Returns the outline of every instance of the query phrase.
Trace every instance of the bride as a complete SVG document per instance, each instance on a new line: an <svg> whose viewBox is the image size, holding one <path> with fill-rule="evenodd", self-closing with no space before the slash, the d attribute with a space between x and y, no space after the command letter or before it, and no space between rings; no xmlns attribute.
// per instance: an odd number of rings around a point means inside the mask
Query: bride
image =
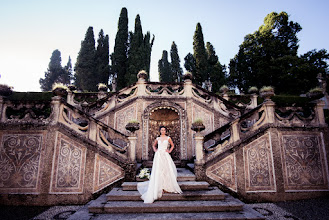
<svg viewBox="0 0 329 220"><path fill-rule="evenodd" d="M183 193L179 186L177 182L177 172L176 167L169 153L171 153L174 148L174 145L171 138L168 136L166 136L166 127L160 125L160 135L154 142L152 147L155 152L150 180L145 182L141 182L137 184L137 188L139 192L142 196L141 197L144 201L144 203L153 203L153 201L162 197L163 192L176 193ZM168 151L168 143L169 143L171 147ZM158 145L158 148L155 147Z"/></svg>

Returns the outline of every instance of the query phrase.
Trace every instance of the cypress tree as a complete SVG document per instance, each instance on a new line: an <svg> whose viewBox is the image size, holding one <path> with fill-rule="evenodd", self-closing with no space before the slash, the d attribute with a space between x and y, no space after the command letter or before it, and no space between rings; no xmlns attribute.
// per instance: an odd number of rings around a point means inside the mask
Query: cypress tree
<svg viewBox="0 0 329 220"><path fill-rule="evenodd" d="M225 71L225 66L222 66L219 61L214 48L212 44L209 42L207 42L206 47L207 56L208 66L207 73L209 73L209 78L212 84L212 91L215 92L219 92L219 90L221 86L226 84Z"/></svg>
<svg viewBox="0 0 329 220"><path fill-rule="evenodd" d="M173 82L173 75L171 69L171 65L168 61L168 53L165 49L162 54L162 58L158 61L159 81L162 82Z"/></svg>
<svg viewBox="0 0 329 220"><path fill-rule="evenodd" d="M207 58L204 41L201 24L197 22L197 24L193 39L194 39L193 43L193 47L194 53L193 55L195 60L196 68L195 74L193 78L194 78L194 82L200 85L206 80L208 79L207 66Z"/></svg>
<svg viewBox="0 0 329 220"><path fill-rule="evenodd" d="M65 84L69 84L70 82L71 77L69 69L67 70L65 69L70 67L68 65L71 65L71 61L70 57L69 60L67 67L63 68L61 64L61 52L57 49L55 50L54 50L50 59L50 60L47 71L45 73L45 77L43 80L41 77L39 81L41 88L42 91L49 91L52 89L52 85L56 82L60 82Z"/></svg>
<svg viewBox="0 0 329 220"><path fill-rule="evenodd" d="M154 40L154 35L152 40L150 40L150 34L148 31L144 38L141 23L139 14L138 16L137 14L135 21L135 28L134 32L130 32L130 41L129 39L130 44L130 48L128 54L128 67L126 77L125 77L127 85L129 85L137 81L137 73L141 70L145 70L149 73L150 65L150 61L151 51Z"/></svg>
<svg viewBox="0 0 329 220"><path fill-rule="evenodd" d="M181 82L182 80L182 75L183 71L180 65L180 59L178 53L177 45L176 45L174 41L171 46L171 52L170 50L171 60L171 67L172 69L173 81L177 82Z"/></svg>
<svg viewBox="0 0 329 220"><path fill-rule="evenodd" d="M125 77L127 73L128 45L128 19L127 10L126 8L122 8L119 19L118 24L118 30L116 35L115 42L114 51L111 56L112 66L111 70L112 70L113 77L116 81L117 89L119 90L124 87L126 86L126 81Z"/></svg>
<svg viewBox="0 0 329 220"><path fill-rule="evenodd" d="M96 71L97 77L95 77L97 80L96 85L99 83L103 83L107 85L108 84L109 76L109 69L110 71L109 64L109 38L107 34L104 38L104 33L102 29L101 29L99 33L99 37L97 41L98 42L97 47L95 59L96 67Z"/></svg>
<svg viewBox="0 0 329 220"><path fill-rule="evenodd" d="M191 72L194 77L196 71L196 67L195 60L192 54L190 53L188 53L185 57L184 59L185 63L184 61L184 66L187 71Z"/></svg>
<svg viewBox="0 0 329 220"><path fill-rule="evenodd" d="M76 64L75 65L75 83L78 88L84 90L91 91L95 91L97 82L95 79L95 45L95 41L94 36L93 27L89 27L86 33L85 38L81 43L81 47L78 55Z"/></svg>

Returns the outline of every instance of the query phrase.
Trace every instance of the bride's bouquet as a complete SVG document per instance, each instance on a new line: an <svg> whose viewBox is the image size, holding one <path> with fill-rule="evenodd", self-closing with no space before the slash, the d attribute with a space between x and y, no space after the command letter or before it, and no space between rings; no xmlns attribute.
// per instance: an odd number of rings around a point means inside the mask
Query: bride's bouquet
<svg viewBox="0 0 329 220"><path fill-rule="evenodd" d="M144 168L142 169L141 169L139 174L138 175L139 178L142 179L146 179L144 178L150 179L150 170L148 168Z"/></svg>

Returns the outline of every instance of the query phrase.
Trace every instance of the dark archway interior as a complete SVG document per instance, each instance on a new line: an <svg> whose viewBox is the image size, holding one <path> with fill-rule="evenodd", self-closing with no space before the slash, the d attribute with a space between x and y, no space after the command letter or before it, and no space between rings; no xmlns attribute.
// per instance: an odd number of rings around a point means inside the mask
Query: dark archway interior
<svg viewBox="0 0 329 220"><path fill-rule="evenodd" d="M180 145L181 127L180 118L178 113L177 110L170 107L160 107L153 109L150 114L149 121L149 146L148 150L149 160L153 160L154 152L152 148L154 141L159 135L159 127L162 125L166 127L167 127L167 135L171 137L175 146L174 150L171 154L172 159L175 161L180 161Z"/></svg>

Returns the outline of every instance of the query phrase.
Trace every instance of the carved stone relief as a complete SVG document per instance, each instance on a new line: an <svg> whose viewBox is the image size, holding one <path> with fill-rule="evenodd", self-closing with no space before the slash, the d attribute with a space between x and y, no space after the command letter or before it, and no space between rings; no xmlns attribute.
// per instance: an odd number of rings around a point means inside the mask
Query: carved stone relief
<svg viewBox="0 0 329 220"><path fill-rule="evenodd" d="M236 168L235 157L235 153L234 153L213 165L208 168L207 167L206 174L207 176L215 181L224 185L232 190L236 192L237 190Z"/></svg>
<svg viewBox="0 0 329 220"><path fill-rule="evenodd" d="M203 120L203 124L205 125L205 130L202 132L205 134L206 134L213 131L214 129L213 117L214 115L213 113L205 109L200 106L193 103L192 112L192 122L197 119L199 118Z"/></svg>
<svg viewBox="0 0 329 220"><path fill-rule="evenodd" d="M58 132L57 143L55 147L52 175L51 187L50 191L56 193L83 193L84 172L86 163L86 148L73 141L69 139L65 136Z"/></svg>
<svg viewBox="0 0 329 220"><path fill-rule="evenodd" d="M7 133L1 135L0 162L0 192L11 192L18 193L16 192L29 193L38 192L39 188L39 181L42 157L42 148L44 137L40 131L35 133L25 133L21 134L15 133Z"/></svg>
<svg viewBox="0 0 329 220"><path fill-rule="evenodd" d="M250 143L243 148L244 160L245 180L245 184L246 192L262 191L266 191L275 192L276 190L274 171L273 164L272 148L269 137L270 138L269 134L265 134L264 136Z"/></svg>
<svg viewBox="0 0 329 220"><path fill-rule="evenodd" d="M98 154L96 154L95 157L95 165L93 187L93 192L96 192L117 181L123 178L124 178L124 170L120 167L112 162L106 159Z"/></svg>
<svg viewBox="0 0 329 220"><path fill-rule="evenodd" d="M130 120L137 119L137 104L134 104L116 112L114 117L115 119L115 129L125 134L127 133L127 130L125 128L126 125Z"/></svg>
<svg viewBox="0 0 329 220"><path fill-rule="evenodd" d="M322 137L318 134L296 132L294 135L290 133L284 134L286 133L281 134L282 150L284 182L286 191L294 191L315 190L319 190L328 189L328 176L327 172L325 168L325 158L323 152Z"/></svg>

